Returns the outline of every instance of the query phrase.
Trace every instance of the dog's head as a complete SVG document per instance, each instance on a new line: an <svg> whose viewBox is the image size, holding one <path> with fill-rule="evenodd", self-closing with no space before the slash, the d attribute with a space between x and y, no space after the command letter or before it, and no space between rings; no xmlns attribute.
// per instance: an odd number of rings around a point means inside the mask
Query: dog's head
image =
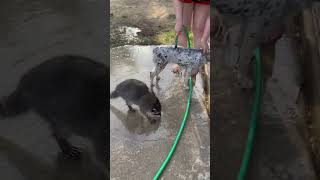
<svg viewBox="0 0 320 180"><path fill-rule="evenodd" d="M158 54L160 49L160 47L155 47L153 50L153 54Z"/></svg>
<svg viewBox="0 0 320 180"><path fill-rule="evenodd" d="M162 47L157 47L153 49L153 59L154 63L160 63L160 64L165 61L167 60L165 60L167 57L168 52L165 51L166 49Z"/></svg>

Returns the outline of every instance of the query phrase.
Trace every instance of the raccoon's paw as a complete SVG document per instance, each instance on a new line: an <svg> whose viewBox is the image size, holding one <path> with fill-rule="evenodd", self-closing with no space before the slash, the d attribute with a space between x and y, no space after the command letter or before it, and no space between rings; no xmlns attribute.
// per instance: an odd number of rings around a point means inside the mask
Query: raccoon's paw
<svg viewBox="0 0 320 180"><path fill-rule="evenodd" d="M130 112L136 112L136 111L132 106L128 106Z"/></svg>
<svg viewBox="0 0 320 180"><path fill-rule="evenodd" d="M81 158L82 150L79 148L74 146L70 146L68 149L64 149L63 151L63 155L64 154L66 158L70 159L74 159L76 160Z"/></svg>

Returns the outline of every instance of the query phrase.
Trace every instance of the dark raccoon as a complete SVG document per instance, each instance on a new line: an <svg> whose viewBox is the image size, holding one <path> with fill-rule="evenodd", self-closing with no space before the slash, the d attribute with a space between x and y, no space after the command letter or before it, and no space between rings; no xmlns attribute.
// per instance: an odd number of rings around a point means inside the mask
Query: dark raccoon
<svg viewBox="0 0 320 180"><path fill-rule="evenodd" d="M109 124L107 120L107 77L109 74L109 69L104 65L85 57L69 55L65 55L52 58L33 68L25 74L23 76L14 92L4 99L0 104L0 115L8 118L31 110L39 114L43 119L49 123L54 137L63 153L72 157L78 157L80 153L79 149L70 144L67 139L69 132L88 138L93 142L96 152L97 160L103 161L107 168L109 168L108 159L106 155L107 139Z"/></svg>
<svg viewBox="0 0 320 180"><path fill-rule="evenodd" d="M156 96L152 91L149 91L149 89L145 83L141 81L134 79L129 79L124 81L117 85L114 91L110 94L110 98L115 98L120 97L124 99L129 109L129 110L133 111L132 105L134 104L138 106L139 106L140 111L148 117L152 119L161 116L161 104L159 100Z"/></svg>

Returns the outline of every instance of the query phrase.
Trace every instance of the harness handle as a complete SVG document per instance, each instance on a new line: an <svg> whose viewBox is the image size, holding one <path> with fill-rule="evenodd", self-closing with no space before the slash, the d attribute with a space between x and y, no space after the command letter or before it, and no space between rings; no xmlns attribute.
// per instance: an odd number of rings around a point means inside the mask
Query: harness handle
<svg viewBox="0 0 320 180"><path fill-rule="evenodd" d="M175 48L177 48L178 44L178 38L181 34L182 31L184 31L187 39L188 44L188 48L191 48L191 44L189 34L187 29L183 24L183 28L182 29L184 30L181 30L177 33L175 43Z"/></svg>

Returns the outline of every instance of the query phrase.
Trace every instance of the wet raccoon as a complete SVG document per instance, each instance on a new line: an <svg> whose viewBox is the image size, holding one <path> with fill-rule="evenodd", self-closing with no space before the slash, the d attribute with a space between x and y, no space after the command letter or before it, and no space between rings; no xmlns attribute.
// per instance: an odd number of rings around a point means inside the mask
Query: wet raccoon
<svg viewBox="0 0 320 180"><path fill-rule="evenodd" d="M109 69L104 65L85 57L69 55L65 55L52 58L33 68L22 77L16 89L7 97L1 101L0 110L0 115L4 118L9 118L26 112L31 110L39 114L45 121L49 123L53 136L64 154L70 157L80 157L81 152L80 149L72 145L67 139L71 133L88 138L92 141L96 151L97 160L109 168L109 162L106 155L107 139L109 124L107 120L107 82L106 78L109 74Z"/></svg>
<svg viewBox="0 0 320 180"><path fill-rule="evenodd" d="M114 91L110 94L110 98L115 98L120 97L124 99L130 111L135 111L132 107L133 104L137 105L142 113L147 116L148 119L152 122L159 119L161 116L161 105L159 100L156 96L152 91L149 91L149 89L145 83L141 81L134 79L129 79L124 81L117 85Z"/></svg>

